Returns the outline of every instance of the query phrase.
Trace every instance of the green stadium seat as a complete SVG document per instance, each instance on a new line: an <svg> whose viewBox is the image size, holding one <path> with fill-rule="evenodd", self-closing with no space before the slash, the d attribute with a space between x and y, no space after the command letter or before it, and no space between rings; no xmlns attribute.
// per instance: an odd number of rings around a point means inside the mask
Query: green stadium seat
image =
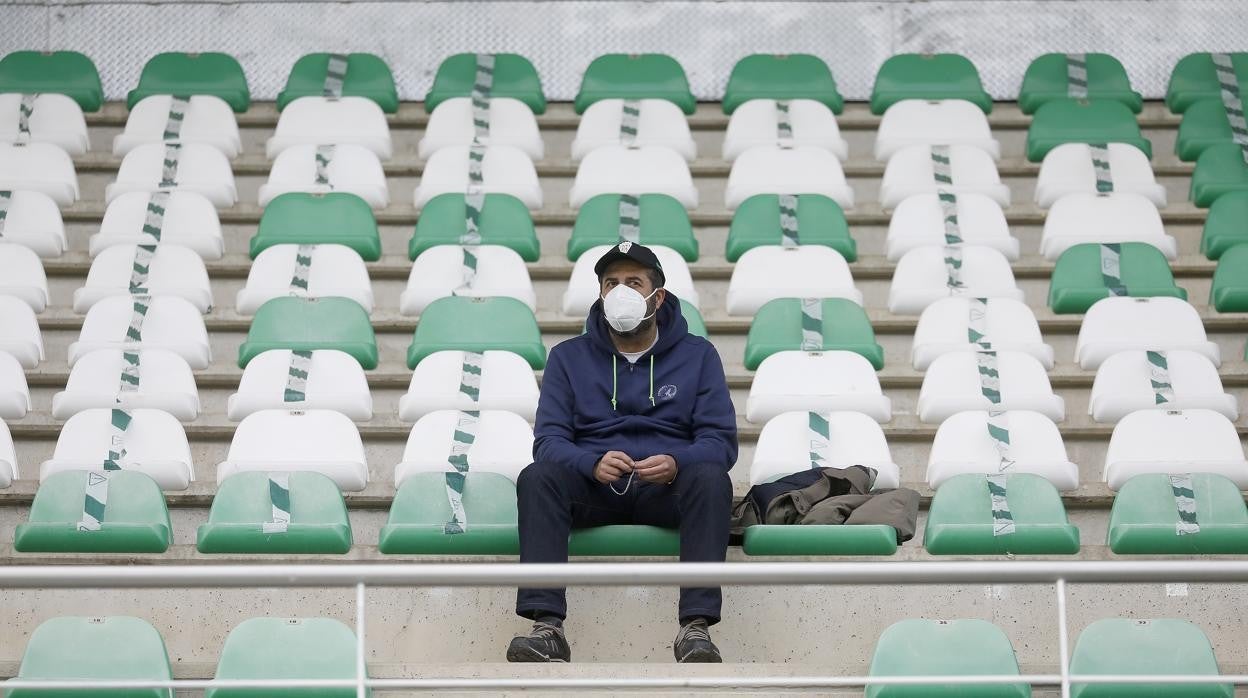
<svg viewBox="0 0 1248 698"><path fill-rule="evenodd" d="M158 631L147 621L136 617L116 616L91 618L66 616L48 619L37 627L27 643L17 678L27 680L83 680L83 688L42 690L28 689L5 689L6 698L87 698L104 696L134 698L174 698L173 689L92 689L89 680L171 681L173 676L165 645Z"/></svg>
<svg viewBox="0 0 1248 698"><path fill-rule="evenodd" d="M347 69L342 88L342 95L368 98L375 102L387 113L397 113L399 102L393 76L389 67L383 59L371 53L349 53L347 57ZM287 80L285 88L278 94L277 105L280 112L292 101L300 97L322 96L331 53L311 53L303 56L296 61Z"/></svg>
<svg viewBox="0 0 1248 698"><path fill-rule="evenodd" d="M1228 250L1237 245L1248 243L1248 189L1230 192L1219 197L1210 206L1204 225L1200 248L1202 253L1210 260L1217 260Z"/></svg>
<svg viewBox="0 0 1248 698"><path fill-rule="evenodd" d="M1192 53L1180 59L1171 73L1165 99L1167 107L1174 113L1183 113L1196 102L1207 99L1221 99L1221 89L1210 53ZM1248 94L1248 52L1231 54L1231 59L1240 87L1241 94Z"/></svg>
<svg viewBox="0 0 1248 698"><path fill-rule="evenodd" d="M770 525L763 524L747 527L744 532L742 547L745 554L753 556L890 555L895 554L898 547L896 530L892 526L882 525Z"/></svg>
<svg viewBox="0 0 1248 698"><path fill-rule="evenodd" d="M240 345L238 364L242 369L261 352L273 349L306 350L335 349L351 354L367 371L376 368L378 361L378 350L374 332L367 312L356 301L342 297L306 298L286 296L268 300L259 307L249 329L247 339Z"/></svg>
<svg viewBox="0 0 1248 698"><path fill-rule="evenodd" d="M1046 103L1035 112L1027 136L1027 158L1032 162L1041 162L1050 150L1065 143L1126 143L1136 146L1151 159L1152 155L1151 142L1142 136L1134 114L1128 107L1119 102L1107 100L1091 101L1066 99Z"/></svg>
<svg viewBox="0 0 1248 698"><path fill-rule="evenodd" d="M71 51L42 52L37 51L14 51L0 59L0 93L55 93L70 96L86 112L97 112L103 104L103 91L98 71L91 59L79 52Z"/></svg>
<svg viewBox="0 0 1248 698"><path fill-rule="evenodd" d="M673 197L662 194L644 194L639 197L640 219L638 243L648 246L662 245L673 249L689 262L697 261L699 254L699 247L691 226L687 211L681 203ZM591 198L580 208L567 247L567 258L574 262L587 250L599 245L615 245L619 240L619 194L602 194Z"/></svg>
<svg viewBox="0 0 1248 698"><path fill-rule="evenodd" d="M245 75L239 62L231 55L213 52L201 53L178 53L159 53L145 64L137 87L129 92L126 104L131 111L142 98L155 95L211 95L221 98L237 113L246 112L250 105L250 93Z"/></svg>
<svg viewBox="0 0 1248 698"><path fill-rule="evenodd" d="M214 678L233 680L327 679L356 679L356 637L352 630L337 620L326 618L299 618L295 619L262 617L249 619L236 626L226 638ZM204 698L355 698L357 694L355 687L314 689L302 688L228 688L206 688ZM366 695L371 695L371 690L366 688Z"/></svg>
<svg viewBox="0 0 1248 698"><path fill-rule="evenodd" d="M918 54L910 53L894 55L884 62L876 76L869 105L873 114L882 115L892 104L905 99L923 99L927 100L958 99L969 101L977 105L987 114L992 111L992 99L984 90L977 70L970 60L960 54Z"/></svg>
<svg viewBox="0 0 1248 698"><path fill-rule="evenodd" d="M1114 295L1108 287L1101 269L1101 245L1092 243L1074 245L1064 251L1058 259L1052 273L1048 301L1050 308L1057 314L1084 313L1097 301ZM1167 296L1187 300L1187 292L1176 285L1168 262L1163 253L1151 244L1139 242L1119 243L1120 278L1128 296L1137 297Z"/></svg>
<svg viewBox="0 0 1248 698"><path fill-rule="evenodd" d="M28 521L17 525L14 540L14 548L19 552L125 553L162 553L168 549L172 536L172 527L165 499L159 485L144 473L132 470L123 470L110 473L107 502L99 531L80 531L77 526L83 517L86 487L90 474L85 471L63 471L48 476L37 488Z"/></svg>
<svg viewBox="0 0 1248 698"><path fill-rule="evenodd" d="M722 103L723 113L730 114L744 102L754 99L792 100L797 99L810 99L824 104L836 114L842 113L844 104L832 74L825 62L816 56L808 54L752 54L741 59L735 64L730 76Z"/></svg>
<svg viewBox="0 0 1248 698"><path fill-rule="evenodd" d="M1225 107L1221 99L1207 99L1193 103L1183 114L1178 130L1175 152L1181 161L1192 162L1197 160L1202 152L1210 146L1233 142L1233 135Z"/></svg>
<svg viewBox="0 0 1248 698"><path fill-rule="evenodd" d="M606 54L595 58L585 71L580 88L574 102L575 113L582 114L589 105L602 99L636 99L657 98L673 102L687 114L693 114L696 108L696 101L690 90L684 70L674 58L665 54Z"/></svg>
<svg viewBox="0 0 1248 698"><path fill-rule="evenodd" d="M380 532L379 551L384 554L495 555L519 555L519 546L515 484L507 476L490 472L470 472L466 474L462 501L468 524L461 533L447 534L444 525L452 519L444 473L427 472L409 475L396 493L387 522Z"/></svg>
<svg viewBox="0 0 1248 698"><path fill-rule="evenodd" d="M492 193L485 195L478 226L482 244L506 246L514 250L527 262L537 262L540 257L540 245L529 210L521 200L508 194ZM467 229L465 194L442 194L432 198L422 209L409 245L409 259L414 261L422 252L436 245L459 245Z"/></svg>
<svg viewBox="0 0 1248 698"><path fill-rule="evenodd" d="M1204 632L1197 626L1185 620L1173 619L1155 619L1145 620L1111 618L1094 621L1081 632L1075 644L1070 664L1070 672L1074 675L1178 675L1215 676L1220 673L1212 647ZM1231 684L1144 684L1086 684L1072 683L1071 698L1137 698L1143 696L1156 696L1168 698L1231 698L1235 693Z"/></svg>
<svg viewBox="0 0 1248 698"><path fill-rule="evenodd" d="M680 298L682 316L686 319L689 333L698 336L709 339L709 337L704 320L699 310L692 303ZM583 324L582 329L582 333L586 332L586 328Z"/></svg>
<svg viewBox="0 0 1248 698"><path fill-rule="evenodd" d="M1019 107L1024 114L1032 114L1043 105L1051 101L1070 99L1067 57L1064 53L1049 53L1036 58L1028 67L1023 79L1018 99ZM1143 97L1131 88L1129 78L1122 64L1112 55L1101 53L1088 53L1084 55L1087 78L1087 98L1094 100L1110 100L1120 102L1137 114L1142 110Z"/></svg>
<svg viewBox="0 0 1248 698"><path fill-rule="evenodd" d="M264 532L263 525L274 520L273 511L274 505L269 472L240 472L228 477L220 483L212 503L207 522L199 527L197 547L200 553L323 554L340 554L348 552L352 544L352 532L342 494L334 481L317 472L293 472L289 474L289 524L285 532Z"/></svg>
<svg viewBox="0 0 1248 698"><path fill-rule="evenodd" d="M951 676L949 683L906 685L867 685L865 698L933 698L940 696L963 698L1025 698L1031 696L1031 688L1025 683L1009 684L958 684L957 677L988 675L1019 675L1019 668L1013 647L1001 629L989 622L977 619L943 620L907 619L893 624L886 629L877 642L869 671L870 676L887 677L914 676Z"/></svg>
<svg viewBox="0 0 1248 698"><path fill-rule="evenodd" d="M798 239L801 245L825 245L837 251L849 262L857 261L857 246L850 233L844 212L837 202L821 194L803 194L797 196ZM761 194L748 197L734 212L728 235L725 254L728 261L734 263L748 250L758 246L782 244L783 235L780 223L779 196L775 194Z"/></svg>
<svg viewBox="0 0 1248 698"><path fill-rule="evenodd" d="M1245 161L1244 152L1239 145L1229 143L1207 147L1198 158L1191 178L1190 199L1198 207L1210 207L1219 197L1232 192L1248 192L1248 165Z"/></svg>
<svg viewBox="0 0 1248 698"><path fill-rule="evenodd" d="M569 556L679 556L679 530L643 525L609 525L604 526L574 530L569 539Z"/></svg>
<svg viewBox="0 0 1248 698"><path fill-rule="evenodd" d="M765 358L777 352L801 349L802 337L801 299L784 298L770 300L762 306L752 321L747 339L744 361L747 370L756 370ZM851 300L838 298L822 299L823 351L844 350L856 352L867 358L878 371L884 366L884 350L876 341L874 332L865 310Z"/></svg>
<svg viewBox="0 0 1248 698"><path fill-rule="evenodd" d="M1240 244L1229 249L1221 256L1214 274L1211 288L1210 303L1218 312L1248 312L1248 244Z"/></svg>
<svg viewBox="0 0 1248 698"><path fill-rule="evenodd" d="M987 477L981 474L964 473L950 478L937 490L929 509L924 537L925 548L932 555L1071 554L1077 554L1080 545L1079 530L1069 522L1059 493L1049 481L1040 476L1022 473L1009 476L1006 485L1006 496L1015 530L1013 534L994 535L994 521Z"/></svg>
<svg viewBox="0 0 1248 698"><path fill-rule="evenodd" d="M529 106L535 114L545 114L546 102L538 73L530 61L523 56L507 53L494 54L494 66L491 96L517 99ZM440 64L432 86L425 98L425 109L430 112L447 99L471 96L476 76L476 55L472 53L462 53L448 57Z"/></svg>
<svg viewBox="0 0 1248 698"><path fill-rule="evenodd" d="M327 194L293 193L282 194L273 199L262 213L257 232L250 240L250 257L254 259L267 248L283 244L339 244L352 248L366 261L379 261L382 250L380 236L372 210L366 201L353 194L342 192L332 192Z"/></svg>
<svg viewBox="0 0 1248 698"><path fill-rule="evenodd" d="M1108 544L1113 552L1120 554L1172 554L1191 555L1248 553L1248 508L1237 485L1224 476L1210 473L1192 473L1191 478L1199 531L1179 535L1176 528L1180 521L1174 492L1168 474L1141 474L1128 479L1115 495L1109 523Z"/></svg>
<svg viewBox="0 0 1248 698"><path fill-rule="evenodd" d="M541 341L541 332L533 312L521 301L508 297L463 297L456 296L437 299L426 307L419 319L407 356L408 369L413 369L425 357L437 351L448 350L464 350L478 352L494 349L510 351L524 357L534 369L543 369L546 359L546 350Z"/></svg>

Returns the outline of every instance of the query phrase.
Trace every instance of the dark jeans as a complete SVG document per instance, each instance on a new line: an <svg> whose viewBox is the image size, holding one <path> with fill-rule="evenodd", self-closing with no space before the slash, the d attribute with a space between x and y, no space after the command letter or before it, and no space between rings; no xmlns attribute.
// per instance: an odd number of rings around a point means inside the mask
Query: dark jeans
<svg viewBox="0 0 1248 698"><path fill-rule="evenodd" d="M681 562L725 561L732 496L730 477L721 468L694 463L679 466L676 480L670 485L648 483L635 478L624 496L613 493L608 485L592 481L567 467L535 462L522 471L517 481L519 518L520 558L522 562L568 562L568 536L572 529L617 524L643 524L679 529ZM720 619L721 597L720 588L681 588L678 620L701 615L713 624ZM567 611L565 589L518 589L517 614L532 619L536 612L548 612L564 617ZM626 477L614 484L617 490L623 489Z"/></svg>

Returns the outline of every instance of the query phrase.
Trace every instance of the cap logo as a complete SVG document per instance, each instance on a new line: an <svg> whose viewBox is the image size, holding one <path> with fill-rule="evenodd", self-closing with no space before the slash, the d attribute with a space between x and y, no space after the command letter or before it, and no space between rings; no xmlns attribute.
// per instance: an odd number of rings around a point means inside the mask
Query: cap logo
<svg viewBox="0 0 1248 698"><path fill-rule="evenodd" d="M627 254L631 248L633 243L630 241L622 241L618 246L619 251L622 253Z"/></svg>

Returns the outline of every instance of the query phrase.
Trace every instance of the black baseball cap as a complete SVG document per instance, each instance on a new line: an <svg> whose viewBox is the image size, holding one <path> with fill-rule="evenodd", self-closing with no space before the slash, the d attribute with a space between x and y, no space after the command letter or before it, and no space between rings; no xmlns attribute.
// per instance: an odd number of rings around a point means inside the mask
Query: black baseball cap
<svg viewBox="0 0 1248 698"><path fill-rule="evenodd" d="M622 241L606 252L593 267L599 281L610 264L622 260L630 260L657 272L659 276L659 287L663 286L665 282L665 276L662 266L654 252L649 248L637 243Z"/></svg>

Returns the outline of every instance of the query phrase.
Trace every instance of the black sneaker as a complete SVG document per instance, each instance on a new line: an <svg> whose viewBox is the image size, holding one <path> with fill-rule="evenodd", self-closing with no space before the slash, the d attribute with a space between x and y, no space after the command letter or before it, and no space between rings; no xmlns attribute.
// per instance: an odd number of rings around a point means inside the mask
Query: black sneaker
<svg viewBox="0 0 1248 698"><path fill-rule="evenodd" d="M722 658L718 649L711 640L708 629L707 621L702 618L697 618L683 625L680 629L674 643L674 653L676 661L680 663L722 663Z"/></svg>
<svg viewBox="0 0 1248 698"><path fill-rule="evenodd" d="M536 622L530 634L513 638L507 650L506 657L509 662L570 662L570 649L562 627L544 622Z"/></svg>

